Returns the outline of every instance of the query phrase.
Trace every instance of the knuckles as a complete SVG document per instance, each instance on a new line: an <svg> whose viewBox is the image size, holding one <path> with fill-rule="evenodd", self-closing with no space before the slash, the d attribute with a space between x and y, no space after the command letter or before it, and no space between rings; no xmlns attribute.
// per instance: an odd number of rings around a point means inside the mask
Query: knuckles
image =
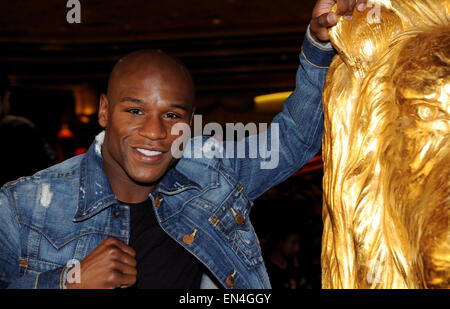
<svg viewBox="0 0 450 309"><path fill-rule="evenodd" d="M108 265L108 267L109 269L114 271L115 270L119 271L120 269L121 263L115 260L111 260Z"/></svg>
<svg viewBox="0 0 450 309"><path fill-rule="evenodd" d="M102 244L106 246L115 245L117 245L118 244L118 240L116 238L112 237L108 237L104 240L103 240Z"/></svg>
<svg viewBox="0 0 450 309"><path fill-rule="evenodd" d="M124 244L119 240L112 237L108 237L87 257L81 261L81 271L85 274L81 276L86 279L86 283L90 282L92 286L107 288L114 288L122 286L130 286L136 283L137 277L137 269L135 269L137 262L134 257L130 257L121 249ZM131 265L134 269L127 268L127 272L132 272L125 276L122 272L125 266L124 264ZM86 287L90 286L89 283Z"/></svg>
<svg viewBox="0 0 450 309"><path fill-rule="evenodd" d="M120 249L112 245L107 248L107 256L112 259L118 259L121 255Z"/></svg>
<svg viewBox="0 0 450 309"><path fill-rule="evenodd" d="M120 274L116 271L111 271L107 276L106 281L111 284L115 285L119 283L120 283Z"/></svg>

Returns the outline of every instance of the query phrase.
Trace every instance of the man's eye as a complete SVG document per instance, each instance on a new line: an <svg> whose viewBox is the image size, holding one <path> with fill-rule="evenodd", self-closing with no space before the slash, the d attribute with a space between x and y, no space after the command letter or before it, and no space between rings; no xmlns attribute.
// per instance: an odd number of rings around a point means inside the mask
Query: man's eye
<svg viewBox="0 0 450 309"><path fill-rule="evenodd" d="M128 109L127 112L128 112L135 115L140 115L142 114L141 110L140 110L136 108L130 108L132 109Z"/></svg>
<svg viewBox="0 0 450 309"><path fill-rule="evenodd" d="M181 117L174 113L168 113L167 112L166 117L172 119L177 119L181 118Z"/></svg>

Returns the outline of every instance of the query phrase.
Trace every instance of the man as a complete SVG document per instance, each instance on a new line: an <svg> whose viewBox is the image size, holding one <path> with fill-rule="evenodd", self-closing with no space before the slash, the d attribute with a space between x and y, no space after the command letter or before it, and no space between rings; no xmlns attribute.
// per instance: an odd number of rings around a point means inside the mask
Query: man
<svg viewBox="0 0 450 309"><path fill-rule="evenodd" d="M30 175L40 170L48 167L56 163L56 156L44 139L36 126L27 118L10 114L10 110L9 99L10 95L8 78L0 72L0 140L2 144L2 151L0 151L1 172L0 173L0 186L4 185L7 181L11 181L25 175ZM30 155L30 149L32 149L33 156Z"/></svg>
<svg viewBox="0 0 450 309"><path fill-rule="evenodd" d="M305 282L301 282L302 276L300 268L298 264L298 259L297 255L300 250L300 233L294 229L292 225L287 224L277 228L273 233L266 247L267 250L266 255L265 262L272 288L277 289L300 289Z"/></svg>
<svg viewBox="0 0 450 309"><path fill-rule="evenodd" d="M266 190L287 178L319 150L323 128L321 91L329 64L334 54L331 46L321 47L317 41L328 41L327 28L337 22L337 14L329 12L335 1L319 0L313 13L309 38L304 41L295 91L286 102L284 109L274 120L281 129L278 169L260 169L260 159L185 157L176 162L170 147L179 136L171 134L174 124L189 124L193 117L194 99L192 82L185 68L177 61L160 52L139 51L126 56L114 68L110 76L107 94L100 97L99 122L106 130L95 139L87 154L76 157L31 176L4 185L0 193L0 284L12 288L105 288L128 287L135 285L139 288L271 288L255 233L248 219L252 201ZM355 4L354 0L341 0L336 13L349 16ZM366 1L361 0L356 5L364 5Z"/></svg>

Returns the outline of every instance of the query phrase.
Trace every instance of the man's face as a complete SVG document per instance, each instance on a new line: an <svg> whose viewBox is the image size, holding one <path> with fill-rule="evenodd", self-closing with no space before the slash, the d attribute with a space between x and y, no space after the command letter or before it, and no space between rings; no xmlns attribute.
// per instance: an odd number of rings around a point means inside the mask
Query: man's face
<svg viewBox="0 0 450 309"><path fill-rule="evenodd" d="M108 97L102 94L99 115L99 124L106 128L105 139L102 150L104 161L110 166L111 174L127 179L127 177L136 183L143 184L150 184L158 181L175 161L171 154L171 145L178 135L171 135L171 129L174 124L181 122L189 124L192 118L193 110L192 86L182 77L170 71L134 71L121 74L108 93Z"/></svg>
<svg viewBox="0 0 450 309"><path fill-rule="evenodd" d="M294 258L298 251L300 250L299 237L297 234L291 234L286 240L282 242L281 250L284 257L290 259Z"/></svg>

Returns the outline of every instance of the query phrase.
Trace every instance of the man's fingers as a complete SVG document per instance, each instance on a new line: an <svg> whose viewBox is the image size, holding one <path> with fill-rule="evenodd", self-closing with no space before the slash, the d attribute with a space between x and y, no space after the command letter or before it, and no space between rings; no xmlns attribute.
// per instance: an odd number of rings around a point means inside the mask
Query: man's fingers
<svg viewBox="0 0 450 309"><path fill-rule="evenodd" d="M357 10L360 11L364 11L367 6L367 4L368 0L356 0L358 1L352 0L340 0L342 1L338 1L338 7L336 13L340 16L344 16L345 19L351 19L352 14L355 7L356 5Z"/></svg>
<svg viewBox="0 0 450 309"><path fill-rule="evenodd" d="M107 279L107 286L111 287L112 288L123 287L127 287L131 286L135 284L137 279L136 275L129 274L125 274L120 271L115 271L111 273Z"/></svg>
<svg viewBox="0 0 450 309"><path fill-rule="evenodd" d="M131 256L134 257L136 256L136 253L134 249L127 245L123 242L117 239L112 237L109 237L101 243L108 247L109 246L114 246L118 248L122 251Z"/></svg>
<svg viewBox="0 0 450 309"><path fill-rule="evenodd" d="M134 256L132 256L125 252L117 246L114 245L107 248L107 258L112 261L112 263L118 262L129 265L133 267L137 266L137 261L136 261Z"/></svg>
<svg viewBox="0 0 450 309"><path fill-rule="evenodd" d="M136 267L137 263L136 259L134 257L127 254L121 251L120 252L111 256L113 260L113 261L117 261L126 265L128 265L132 267Z"/></svg>
<svg viewBox="0 0 450 309"><path fill-rule="evenodd" d="M114 263L119 262L128 265L132 267L136 267L137 263L135 258L136 254L135 250L121 241L117 239L113 238L108 238L104 242L106 253L109 258Z"/></svg>
<svg viewBox="0 0 450 309"><path fill-rule="evenodd" d="M354 0L338 0L337 3L338 6L337 7L336 13L340 16L351 15L353 8L356 3L356 1Z"/></svg>
<svg viewBox="0 0 450 309"><path fill-rule="evenodd" d="M319 26L320 27L324 27L328 28L333 26L337 23L338 17L334 12L329 12L331 13L327 13L323 14L317 18L317 22Z"/></svg>
<svg viewBox="0 0 450 309"><path fill-rule="evenodd" d="M136 270L135 266L132 266L121 261L115 261L111 263L111 269L112 269L119 272L119 273L129 275L136 276L137 274L137 268Z"/></svg>
<svg viewBox="0 0 450 309"><path fill-rule="evenodd" d="M137 279L137 269L134 267L117 260L116 260L111 263L111 274L108 279L110 283L113 287L128 287L134 285Z"/></svg>
<svg viewBox="0 0 450 309"><path fill-rule="evenodd" d="M327 29L337 24L338 16L333 12L328 12L330 13L325 13L316 18L312 18L311 23L310 22L312 34L314 38L320 41L327 41L329 40L329 36L328 31Z"/></svg>
<svg viewBox="0 0 450 309"><path fill-rule="evenodd" d="M366 9L368 0L358 0L356 4L358 11L362 12L363 11Z"/></svg>
<svg viewBox="0 0 450 309"><path fill-rule="evenodd" d="M136 253L134 249L122 242L121 241L118 245L119 249L126 253L127 254L133 257L137 256L136 255Z"/></svg>
<svg viewBox="0 0 450 309"><path fill-rule="evenodd" d="M137 279L136 276L124 274L122 274L121 277L121 284L118 286L122 288L133 286L136 282Z"/></svg>

